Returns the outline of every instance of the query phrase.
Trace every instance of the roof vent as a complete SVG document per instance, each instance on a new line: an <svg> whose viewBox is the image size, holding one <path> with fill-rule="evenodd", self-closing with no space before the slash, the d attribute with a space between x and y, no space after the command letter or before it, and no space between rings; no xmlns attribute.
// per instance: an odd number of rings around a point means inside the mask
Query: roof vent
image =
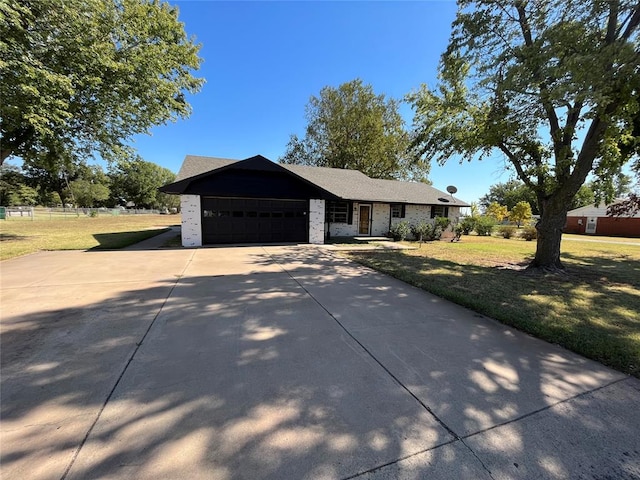
<svg viewBox="0 0 640 480"><path fill-rule="evenodd" d="M450 201L449 199L442 197L440 197L439 196L438 201L446 203L449 203Z"/></svg>

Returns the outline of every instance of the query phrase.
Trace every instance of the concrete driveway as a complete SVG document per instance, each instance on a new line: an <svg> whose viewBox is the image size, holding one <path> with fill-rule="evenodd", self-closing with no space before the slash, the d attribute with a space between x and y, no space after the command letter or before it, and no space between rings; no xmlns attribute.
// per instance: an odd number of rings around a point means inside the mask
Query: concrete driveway
<svg viewBox="0 0 640 480"><path fill-rule="evenodd" d="M640 381L505 327L493 321L313 246L84 252L44 252L0 263L2 320L1 463L3 479L385 479L640 478Z"/></svg>

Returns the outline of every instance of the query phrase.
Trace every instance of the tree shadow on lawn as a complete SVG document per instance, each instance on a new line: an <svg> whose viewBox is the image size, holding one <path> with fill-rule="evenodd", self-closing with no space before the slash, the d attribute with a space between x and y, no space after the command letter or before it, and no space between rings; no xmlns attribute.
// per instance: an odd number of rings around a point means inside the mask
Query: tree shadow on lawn
<svg viewBox="0 0 640 480"><path fill-rule="evenodd" d="M566 275L548 274L509 268L458 264L454 262L398 252L361 252L348 255L355 260L411 284L550 342L555 343L624 372L640 377L640 318L636 315L640 308L640 292L638 285L640 262L629 258L578 257L562 254L569 271Z"/></svg>
<svg viewBox="0 0 640 480"><path fill-rule="evenodd" d="M105 250L118 249L126 247L169 231L169 227L159 229L123 232L93 234L93 236L99 244L89 250Z"/></svg>
<svg viewBox="0 0 640 480"><path fill-rule="evenodd" d="M0 242L9 241L15 241L24 240L30 237L25 236L7 233L0 233Z"/></svg>

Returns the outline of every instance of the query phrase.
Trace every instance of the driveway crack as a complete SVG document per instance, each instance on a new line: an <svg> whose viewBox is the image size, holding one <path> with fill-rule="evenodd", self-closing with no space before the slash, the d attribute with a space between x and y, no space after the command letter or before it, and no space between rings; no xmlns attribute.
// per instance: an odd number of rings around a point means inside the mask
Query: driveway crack
<svg viewBox="0 0 640 480"><path fill-rule="evenodd" d="M188 267L190 265L197 250L194 250L180 274L179 274L167 295L139 341L135 343L135 347L132 352L110 391L99 410L94 420L85 435L83 439L76 449L71 459L60 480L66 480L78 456L98 422L101 416L126 372L160 314L163 310L168 300L172 295L174 290L179 283Z"/></svg>
<svg viewBox="0 0 640 480"><path fill-rule="evenodd" d="M376 356L347 329L343 323L337 318L295 277L281 264L265 249L264 250L281 269L306 292L307 295L328 314L345 333L349 337L376 363L403 389L412 397L452 436L454 440L461 440L461 437L455 432L441 419L433 412L431 408L418 397L405 385L401 382L399 378L390 371Z"/></svg>

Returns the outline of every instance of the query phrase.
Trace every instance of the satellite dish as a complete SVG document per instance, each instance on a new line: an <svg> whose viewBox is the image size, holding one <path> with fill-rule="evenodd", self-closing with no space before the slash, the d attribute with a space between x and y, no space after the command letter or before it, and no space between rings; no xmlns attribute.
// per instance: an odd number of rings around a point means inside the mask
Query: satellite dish
<svg viewBox="0 0 640 480"><path fill-rule="evenodd" d="M452 185L448 186L447 185L446 191L452 195L456 193L457 193L457 188L455 186Z"/></svg>

